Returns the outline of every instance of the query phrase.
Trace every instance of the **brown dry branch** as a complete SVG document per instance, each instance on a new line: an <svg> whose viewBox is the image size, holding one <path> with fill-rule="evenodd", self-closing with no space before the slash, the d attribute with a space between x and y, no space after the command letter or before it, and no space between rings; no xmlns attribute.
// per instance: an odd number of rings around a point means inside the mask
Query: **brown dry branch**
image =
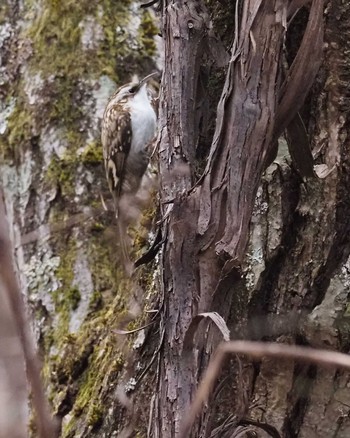
<svg viewBox="0 0 350 438"><path fill-rule="evenodd" d="M299 9L311 2L311 0L291 0L291 1L288 7L288 18L292 17L296 14Z"/></svg>
<svg viewBox="0 0 350 438"><path fill-rule="evenodd" d="M37 357L27 317L23 300L12 261L12 251L8 226L6 218L6 209L2 190L0 190L0 279L3 290L9 304L8 309L9 315L6 315L14 329L12 335L19 343L23 352L21 355L24 359L27 376L27 378L31 386L33 404L36 414L36 418L38 430L38 436L41 438L52 438L57 436L56 428L50 414L49 407L44 391L40 376L40 368L39 361ZM0 338L2 342L4 339L4 333L0 333ZM23 374L24 372L24 363L23 365ZM26 399L28 394L25 394Z"/></svg>
<svg viewBox="0 0 350 438"><path fill-rule="evenodd" d="M150 1L146 3L141 4L140 8L146 8L156 5L157 3L161 3L160 0L154 0ZM157 8L160 8L160 5L158 5Z"/></svg>
<svg viewBox="0 0 350 438"><path fill-rule="evenodd" d="M190 431L203 404L207 402L216 380L219 375L222 365L228 354L242 354L250 357L253 359L259 359L266 357L281 359L289 359L322 366L342 368L350 370L350 355L337 352L293 345L286 345L274 343L269 343L245 341L232 341L220 344L212 358L197 391L193 401L183 422L181 431L180 438L185 438L190 436Z"/></svg>

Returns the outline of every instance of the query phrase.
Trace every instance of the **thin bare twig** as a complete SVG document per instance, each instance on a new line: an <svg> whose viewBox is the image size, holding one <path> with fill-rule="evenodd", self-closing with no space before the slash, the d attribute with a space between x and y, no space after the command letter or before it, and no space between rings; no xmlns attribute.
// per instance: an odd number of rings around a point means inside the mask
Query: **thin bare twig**
<svg viewBox="0 0 350 438"><path fill-rule="evenodd" d="M193 402L188 411L183 422L181 431L180 438L185 438L189 436L193 424L203 405L207 401L222 367L223 362L228 354L243 354L255 359L260 359L264 357L269 357L283 359L291 359L301 362L305 362L323 366L342 368L350 370L350 356L342 353L326 350L315 349L306 347L273 343L254 342L248 341L232 341L220 344L209 363L208 367L199 386Z"/></svg>
<svg viewBox="0 0 350 438"><path fill-rule="evenodd" d="M160 3L160 0L153 0L146 3L140 5L142 6L139 7L143 8L147 8L152 6L158 3ZM160 7L158 4L158 8Z"/></svg>
<svg viewBox="0 0 350 438"><path fill-rule="evenodd" d="M292 0L288 8L288 11L287 15L289 19L290 18L296 14L300 8L301 8L311 2L311 0Z"/></svg>
<svg viewBox="0 0 350 438"><path fill-rule="evenodd" d="M10 316L14 323L23 352L26 367L27 377L32 389L32 394L33 406L36 413L36 419L38 427L38 436L42 438L52 438L57 436L57 431L49 411L49 407L41 380L40 375L40 365L35 351L34 342L32 338L23 300L13 265L11 243L9 237L9 232L6 217L6 209L2 190L0 188L0 277L4 290L7 295L10 306L11 314Z"/></svg>
<svg viewBox="0 0 350 438"><path fill-rule="evenodd" d="M155 322L156 321L151 321L151 322L144 325L135 329L131 330L113 329L111 331L116 334L123 335L133 334L142 330L154 324Z"/></svg>

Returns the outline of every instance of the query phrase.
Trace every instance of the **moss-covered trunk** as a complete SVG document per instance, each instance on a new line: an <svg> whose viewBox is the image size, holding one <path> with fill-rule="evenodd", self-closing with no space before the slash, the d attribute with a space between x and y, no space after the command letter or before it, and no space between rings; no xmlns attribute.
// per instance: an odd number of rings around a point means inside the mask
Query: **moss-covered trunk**
<svg viewBox="0 0 350 438"><path fill-rule="evenodd" d="M99 125L107 100L117 85L130 80L133 75L142 75L154 70L156 49L154 39L157 29L150 12L141 10L138 1L93 1L53 0L31 1L3 0L0 6L0 173L22 287L33 316L35 334L43 364L43 376L54 413L62 424L61 437L109 436L123 428L122 418L124 409L114 394L126 359L123 342L119 342L111 328L123 326L137 317L138 311L128 317L134 298L135 287L126 279L120 267L113 214L103 210L100 196L108 203L109 195L103 169Z"/></svg>

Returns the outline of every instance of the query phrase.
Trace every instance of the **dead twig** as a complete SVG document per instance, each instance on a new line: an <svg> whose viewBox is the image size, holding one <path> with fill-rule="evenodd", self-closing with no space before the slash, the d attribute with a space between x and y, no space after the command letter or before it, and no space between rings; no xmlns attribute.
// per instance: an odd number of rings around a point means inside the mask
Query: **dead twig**
<svg viewBox="0 0 350 438"><path fill-rule="evenodd" d="M315 349L306 347L273 343L254 342L248 341L232 341L220 344L209 363L208 367L199 386L193 402L185 416L181 429L180 438L185 438L189 436L193 424L203 405L207 401L222 367L222 365L228 354L243 354L255 359L260 359L264 357L283 359L290 359L322 366L342 368L350 370L350 356L342 353L326 350Z"/></svg>
<svg viewBox="0 0 350 438"><path fill-rule="evenodd" d="M35 350L34 343L28 321L22 296L13 265L11 243L9 237L9 232L6 217L6 211L3 193L0 188L0 279L4 290L7 295L11 313L10 317L13 321L23 352L28 380L31 386L33 407L36 413L36 418L38 429L38 436L42 438L52 438L57 436L57 431L50 413L49 407L41 380L40 375L40 365Z"/></svg>
<svg viewBox="0 0 350 438"><path fill-rule="evenodd" d="M152 6L158 3L157 9L159 9L161 6L161 0L153 0L148 2L140 5L141 8L147 8Z"/></svg>

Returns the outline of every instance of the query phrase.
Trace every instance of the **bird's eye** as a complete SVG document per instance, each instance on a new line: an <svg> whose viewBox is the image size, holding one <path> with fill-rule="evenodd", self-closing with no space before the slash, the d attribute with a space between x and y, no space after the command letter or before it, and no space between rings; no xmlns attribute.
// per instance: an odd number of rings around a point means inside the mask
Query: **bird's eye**
<svg viewBox="0 0 350 438"><path fill-rule="evenodd" d="M135 86L137 85L133 86L129 89L129 93L131 94L134 94L137 90L137 86Z"/></svg>

